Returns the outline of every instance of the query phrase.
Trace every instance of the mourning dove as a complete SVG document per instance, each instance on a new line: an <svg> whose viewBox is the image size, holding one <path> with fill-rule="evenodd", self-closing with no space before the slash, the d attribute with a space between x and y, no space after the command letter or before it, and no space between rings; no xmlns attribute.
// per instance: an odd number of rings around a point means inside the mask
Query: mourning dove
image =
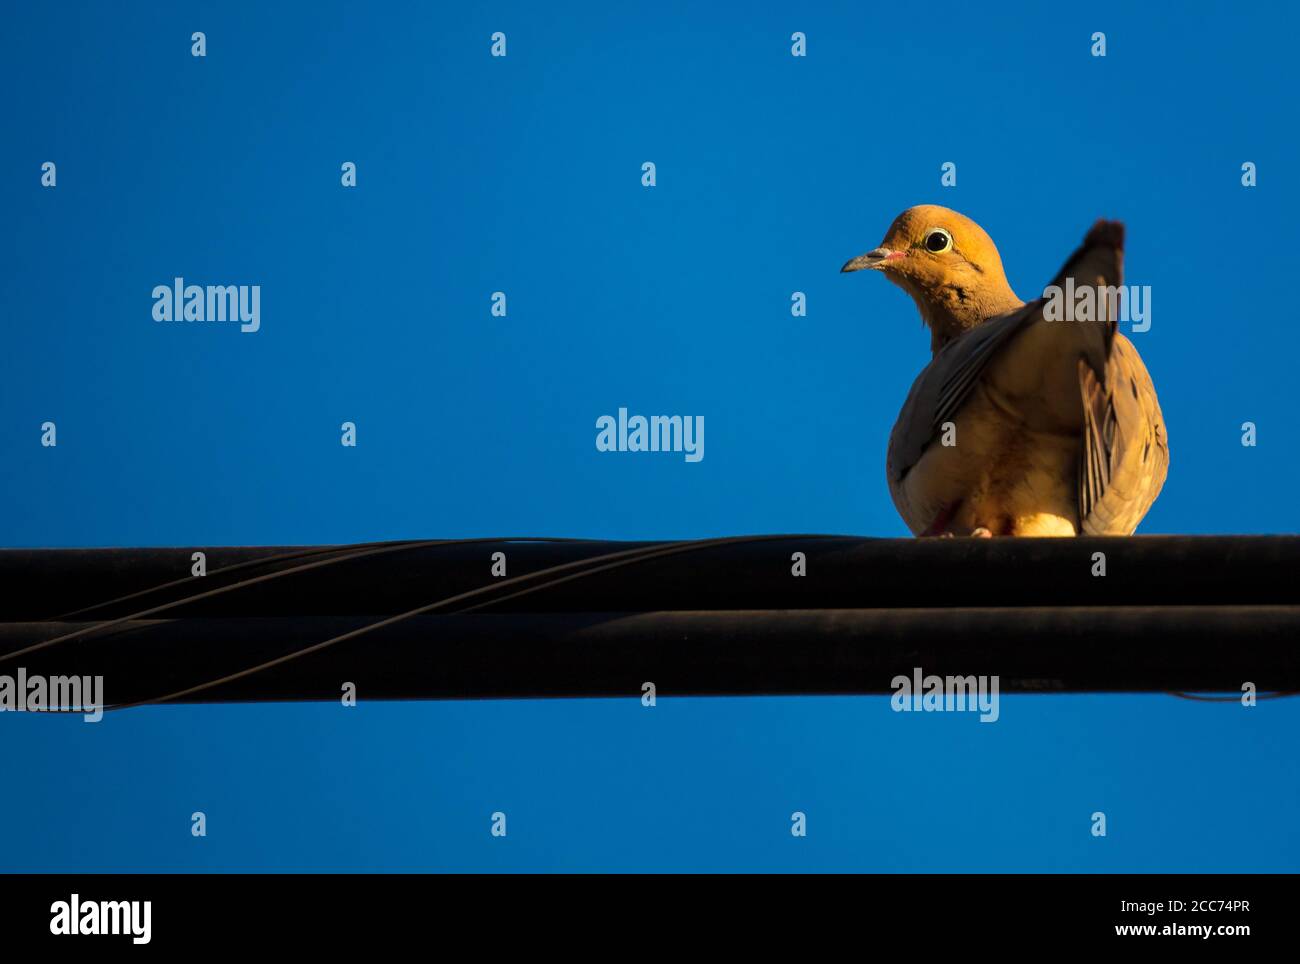
<svg viewBox="0 0 1300 964"><path fill-rule="evenodd" d="M978 223L941 206L921 205L899 214L879 247L846 263L841 271L878 270L911 295L931 333L932 359L913 384L890 438L886 472L895 506L915 535L1050 536L1131 534L1157 497L1167 474L1168 448L1165 426L1150 376L1132 343L1116 330L1113 301L1098 296L1095 321L1045 319L1043 298L1025 305L1009 286L996 246ZM1123 224L1099 220L1053 282L1064 289L1070 278L1076 288L1122 285Z"/></svg>

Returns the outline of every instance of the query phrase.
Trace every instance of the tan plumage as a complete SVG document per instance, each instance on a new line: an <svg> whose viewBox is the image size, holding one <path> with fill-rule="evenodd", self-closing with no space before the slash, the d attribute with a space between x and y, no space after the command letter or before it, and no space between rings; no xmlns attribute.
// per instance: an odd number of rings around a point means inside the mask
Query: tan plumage
<svg viewBox="0 0 1300 964"><path fill-rule="evenodd" d="M932 360L914 383L891 436L886 470L895 505L914 534L1034 535L1131 534L1160 491L1168 468L1168 439L1153 384L1135 348L1107 316L1105 299L1099 299L1101 319L1087 322L1044 319L1042 299L1026 305L1011 291L995 244L975 222L947 208L927 204L909 209L895 220L880 247L847 263L842 271L879 270L911 295L931 333ZM1052 283L1063 286L1070 277L1076 287L1122 284L1123 225L1100 220Z"/></svg>

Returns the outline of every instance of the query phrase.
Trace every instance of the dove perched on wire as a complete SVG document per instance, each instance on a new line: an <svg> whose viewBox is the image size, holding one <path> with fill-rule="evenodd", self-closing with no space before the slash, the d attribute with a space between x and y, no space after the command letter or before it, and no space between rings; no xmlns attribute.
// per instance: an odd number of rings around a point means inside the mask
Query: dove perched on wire
<svg viewBox="0 0 1300 964"><path fill-rule="evenodd" d="M932 360L915 381L892 432L887 459L888 482L895 506L915 535L1050 536L1131 534L1154 502L1165 480L1169 455L1165 425L1150 376L1132 343L1116 330L1115 292L1122 283L1124 225L1100 219L1052 282L1064 291L1094 288L1092 320L1054 320L1043 298L1025 305L1010 288L994 241L973 220L941 206L921 205L899 214L879 247L846 263L841 271L877 270L912 296L931 335Z"/></svg>

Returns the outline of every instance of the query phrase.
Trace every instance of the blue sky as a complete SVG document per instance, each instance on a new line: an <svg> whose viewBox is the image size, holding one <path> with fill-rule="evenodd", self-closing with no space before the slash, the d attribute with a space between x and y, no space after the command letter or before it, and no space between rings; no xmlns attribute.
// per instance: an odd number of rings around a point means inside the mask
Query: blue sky
<svg viewBox="0 0 1300 964"><path fill-rule="evenodd" d="M47 4L16 7L0 43L7 128L0 163L5 310L0 446L6 496L0 546L299 544L520 534L665 539L773 531L905 536L883 481L886 435L929 346L908 298L878 277L837 274L843 261L876 245L899 210L941 202L978 220L996 240L1016 292L1033 298L1099 215L1128 223L1127 281L1152 286L1152 329L1133 337L1156 382L1171 437L1171 475L1142 533L1296 532L1293 305L1295 9L1218 4L971 7L963 4L198 4ZM26 828L0 848L0 869L469 869L1294 870L1300 867L1293 701L1227 708L1153 696L1005 698L996 726L957 714L892 714L883 698L510 702L369 705L149 708L88 724L22 714L0 716L0 754L25 788L0 799L0 820ZM262 330L153 322L151 290L178 275L198 284L261 284ZM596 452L595 419L623 407L646 414L704 415L706 458ZM808 813L809 837L790 837L791 811ZM487 833L492 811L508 813L508 838ZM209 837L190 837L192 811L208 813ZM1088 815L1108 813L1108 837L1091 837ZM506 32L508 57L488 56L493 31ZM58 424L58 448L38 444L45 420ZM791 32L807 34L808 57L790 57ZM343 420L358 425L356 448L338 444ZM508 316L490 316L491 292L507 293ZM358 187L340 186L342 162L357 163ZM808 316L791 317L791 292L807 293ZM192 31L207 33L207 57L190 56ZM957 187L939 187L943 162L957 164ZM1107 57L1090 56L1092 32L1107 33ZM57 188L39 185L45 160L57 163ZM1244 161L1258 165L1258 187L1240 185ZM642 162L657 164L657 186L641 187ZM1258 445L1239 444L1246 420L1258 424Z"/></svg>

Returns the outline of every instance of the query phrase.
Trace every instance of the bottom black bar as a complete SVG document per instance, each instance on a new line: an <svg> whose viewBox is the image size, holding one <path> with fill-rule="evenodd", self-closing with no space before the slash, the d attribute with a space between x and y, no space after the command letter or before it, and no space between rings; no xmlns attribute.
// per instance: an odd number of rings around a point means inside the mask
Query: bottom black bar
<svg viewBox="0 0 1300 964"><path fill-rule="evenodd" d="M1178 948L1197 943L1230 953L1261 941L1281 947L1293 927L1293 878L1284 876L887 876L816 881L757 877L645 879L562 877L542 881L515 877L165 875L161 876L49 875L0 878L0 928L7 951L30 947L83 954L148 946L177 951L293 947L296 959L309 952L435 946L462 954L498 950L508 936L531 942L536 953L621 946L657 946L663 951L695 936L725 937L729 944L767 941L776 933L788 933L805 945L836 939L840 929L864 948L886 940L928 951L937 947L992 948L1071 947L1097 943Z"/></svg>

